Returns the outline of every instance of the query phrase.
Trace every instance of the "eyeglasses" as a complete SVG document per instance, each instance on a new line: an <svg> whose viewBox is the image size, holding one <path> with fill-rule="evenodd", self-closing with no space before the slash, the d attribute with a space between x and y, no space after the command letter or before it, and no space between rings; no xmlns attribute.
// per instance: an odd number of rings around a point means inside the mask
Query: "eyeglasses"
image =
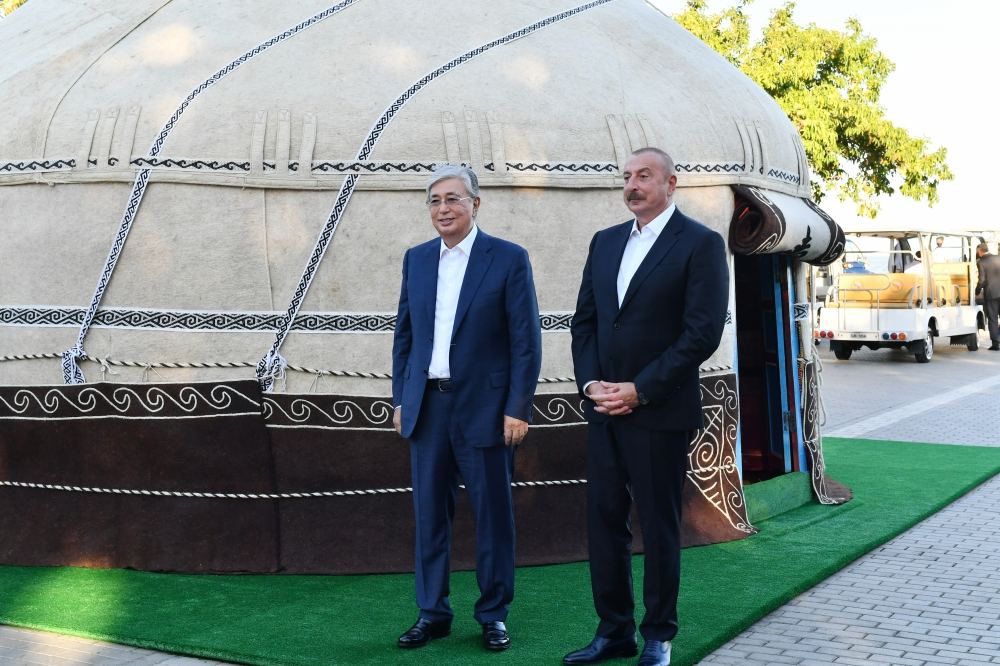
<svg viewBox="0 0 1000 666"><path fill-rule="evenodd" d="M427 207L433 210L445 205L452 207L456 206L465 201L471 201L474 197L458 197L450 196L443 199L433 199L426 202Z"/></svg>

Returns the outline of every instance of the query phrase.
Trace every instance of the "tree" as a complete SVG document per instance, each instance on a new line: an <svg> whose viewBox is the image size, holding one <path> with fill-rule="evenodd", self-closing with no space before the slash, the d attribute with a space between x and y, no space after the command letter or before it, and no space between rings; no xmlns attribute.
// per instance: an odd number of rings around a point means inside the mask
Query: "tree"
<svg viewBox="0 0 1000 666"><path fill-rule="evenodd" d="M0 0L0 19L11 13L20 6L24 4L27 0Z"/></svg>
<svg viewBox="0 0 1000 666"><path fill-rule="evenodd" d="M887 119L879 101L882 86L896 66L878 50L875 38L864 34L858 19L849 19L843 32L810 25L800 26L794 20L794 3L789 2L773 13L759 40L752 44L746 8L753 0L739 0L737 5L714 14L707 11L706 0L687 0L686 9L674 17L680 24L743 71L775 99L799 131L813 171L813 196L818 202L826 192L836 192L841 199L855 202L859 214L874 218L878 211L877 196L897 192L932 206L938 199L937 185L954 177L945 162L946 148L934 148L927 139L914 137Z"/></svg>

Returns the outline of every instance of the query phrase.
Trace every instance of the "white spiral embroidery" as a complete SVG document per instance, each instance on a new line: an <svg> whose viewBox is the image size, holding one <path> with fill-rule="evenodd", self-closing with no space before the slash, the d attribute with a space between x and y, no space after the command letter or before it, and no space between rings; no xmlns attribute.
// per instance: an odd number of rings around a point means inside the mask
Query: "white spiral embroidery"
<svg viewBox="0 0 1000 666"><path fill-rule="evenodd" d="M134 406L145 414L162 412L165 408L173 406L188 414L194 413L201 404L215 411L227 409L232 405L235 397L245 402L248 408L260 408L260 403L229 386L218 384L206 393L193 386L183 386L175 396L161 388L153 386L141 392L127 387L118 387L108 392L97 387L86 387L79 390L51 388L41 394L29 389L19 389L9 400L0 393L0 403L13 415L25 415L34 405L49 417L63 410L82 415L92 414L100 407L106 407L121 415L126 415ZM66 417L65 412L58 417Z"/></svg>
<svg viewBox="0 0 1000 666"><path fill-rule="evenodd" d="M265 420L271 420L278 412L290 421L300 424L309 422L314 416L323 418L336 425L346 425L361 417L373 426L390 426L394 407L389 402L377 399L366 408L355 401L341 399L333 402L328 410L314 402L303 398L296 398L286 407L279 402L267 396L263 396L263 413Z"/></svg>

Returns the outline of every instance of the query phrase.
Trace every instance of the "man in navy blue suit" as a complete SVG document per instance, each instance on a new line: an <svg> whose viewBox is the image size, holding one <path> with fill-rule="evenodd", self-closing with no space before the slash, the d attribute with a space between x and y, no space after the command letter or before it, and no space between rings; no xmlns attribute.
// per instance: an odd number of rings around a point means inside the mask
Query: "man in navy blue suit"
<svg viewBox="0 0 1000 666"><path fill-rule="evenodd" d="M480 593L473 615L482 627L484 646L492 651L508 649L511 641L505 624L514 589L514 522L511 491L513 451L527 433L541 361L541 337L536 295L528 255L523 248L480 231L474 222L480 205L478 179L468 167L446 165L435 170L427 189L427 207L439 237L406 251L393 348L393 378L394 424L398 434L409 439L416 529L416 601L420 610L417 622L397 640L401 648L416 648L450 633L453 614L449 601L451 528L459 476L465 485L476 523L477 577Z"/></svg>
<svg viewBox="0 0 1000 666"><path fill-rule="evenodd" d="M678 630L676 606L680 575L680 539L682 491L686 474L688 445L696 429L703 427L698 368L719 346L727 314L729 282L725 244L720 235L681 213L672 202L677 180L671 157L657 148L643 148L633 153L624 167L624 200L635 219L601 231L592 238L571 329L575 374L588 417L588 542L593 598L600 621L592 643L563 657L566 664L586 664L638 653L632 589L630 512L633 499L638 508L645 552L643 598L646 613L639 628L645 642L639 666L669 665L671 642Z"/></svg>

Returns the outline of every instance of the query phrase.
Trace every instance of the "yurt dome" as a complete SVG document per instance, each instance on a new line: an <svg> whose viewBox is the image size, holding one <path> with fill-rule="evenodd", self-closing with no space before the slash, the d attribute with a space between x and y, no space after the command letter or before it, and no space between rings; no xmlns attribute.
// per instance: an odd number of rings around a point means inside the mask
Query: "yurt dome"
<svg viewBox="0 0 1000 666"><path fill-rule="evenodd" d="M29 3L0 24L0 429L23 446L52 432L126 457L151 417L174 419L193 438L194 409L257 419L259 454L281 469L282 454L296 461L249 489L234 480L227 492L275 496L267 511L297 515L265 531L279 540L293 531L317 532L305 505L281 494L407 485L406 474L348 479L338 464L368 465L356 446L401 453L388 417L390 354L403 251L435 235L423 204L428 173L439 163L466 163L478 173L483 197L478 223L484 230L527 247L535 272L545 349L529 469L538 473L577 451L581 421L570 359L569 323L590 238L596 230L625 220L620 170L632 150L649 145L665 148L679 169L677 205L721 233L739 252L791 252L797 260L828 263L841 253L836 224L809 202L809 169L798 133L778 106L756 84L656 9L639 0L392 1L202 3L193 0L68 0ZM741 512L741 488L732 454L738 410L735 408L735 328L701 371L708 401L719 407L710 489L694 495L735 534L752 531ZM203 490L219 477L203 471L245 452L238 443L215 463L203 459L198 489L175 475L90 478L88 465L58 472L54 457L28 464L26 450L10 444L6 470L23 476L4 489L43 512L64 486ZM215 545L196 561L143 561L153 547L83 538L48 558L151 568L357 570L321 562L306 543L299 564L254 556L233 565ZM158 509L102 503L102 511L123 520ZM182 430L151 434L166 455ZM754 224L733 230L734 211L744 202ZM8 560L21 560L31 545L10 546ZM246 525L259 518L261 502L248 507ZM202 508L192 509L206 528L215 525ZM343 508L364 517L383 509Z"/></svg>

